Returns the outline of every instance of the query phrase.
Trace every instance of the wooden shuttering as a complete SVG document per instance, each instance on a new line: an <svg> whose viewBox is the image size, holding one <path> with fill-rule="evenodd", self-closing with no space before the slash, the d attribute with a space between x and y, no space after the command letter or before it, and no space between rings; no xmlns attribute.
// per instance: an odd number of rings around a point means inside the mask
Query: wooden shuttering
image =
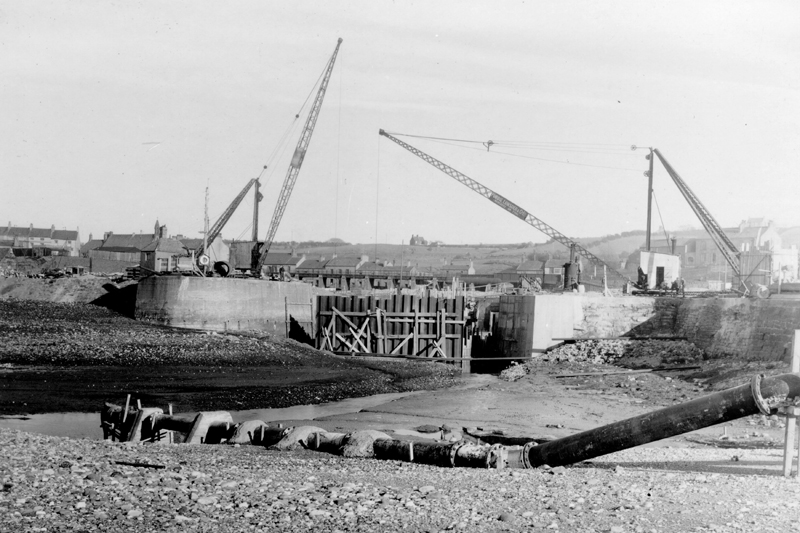
<svg viewBox="0 0 800 533"><path fill-rule="evenodd" d="M389 297L318 296L317 345L320 349L338 352L427 357L458 358L465 356L464 319L464 297L448 299L429 298L412 295L394 295Z"/></svg>

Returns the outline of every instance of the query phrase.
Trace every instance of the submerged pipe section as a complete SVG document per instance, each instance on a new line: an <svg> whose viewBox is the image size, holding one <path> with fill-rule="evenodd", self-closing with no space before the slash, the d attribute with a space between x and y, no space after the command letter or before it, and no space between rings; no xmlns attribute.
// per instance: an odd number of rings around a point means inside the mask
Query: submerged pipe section
<svg viewBox="0 0 800 533"><path fill-rule="evenodd" d="M594 429L532 447L528 451L528 461L530 468L544 465L555 466L567 465L736 419L755 414L774 414L781 402L800 396L800 374L784 374L770 377L755 376L749 385L744 385Z"/></svg>

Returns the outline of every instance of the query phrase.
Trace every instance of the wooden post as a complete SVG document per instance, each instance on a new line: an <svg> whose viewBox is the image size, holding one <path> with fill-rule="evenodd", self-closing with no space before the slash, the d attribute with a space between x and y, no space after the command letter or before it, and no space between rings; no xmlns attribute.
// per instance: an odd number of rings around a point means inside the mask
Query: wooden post
<svg viewBox="0 0 800 533"><path fill-rule="evenodd" d="M382 312L381 308L376 306L376 317L377 339L377 353L385 353L385 340L383 328L382 317Z"/></svg>
<svg viewBox="0 0 800 533"><path fill-rule="evenodd" d="M412 348L412 355L417 356L419 351L418 344L419 313L419 307L420 303L416 296L414 296L414 312L412 328L413 335Z"/></svg>
<svg viewBox="0 0 800 533"><path fill-rule="evenodd" d="M169 430L168 435L168 441L171 445L174 441L173 436L173 432ZM171 403L169 403L168 406L168 412L171 417L173 414L173 407Z"/></svg>
<svg viewBox="0 0 800 533"><path fill-rule="evenodd" d="M783 473L784 477L789 477L791 474L795 450L795 443L797 424L797 418L788 412L785 418L785 433L784 452ZM800 372L800 330L795 329L791 347L792 351L791 372L796 373ZM800 475L800 462L798 465L798 475ZM800 447L797 452L800 456Z"/></svg>
<svg viewBox="0 0 800 533"><path fill-rule="evenodd" d="M129 394L128 393L126 400L125 409L124 407L122 422L125 423L128 414L128 410L129 408L131 395Z"/></svg>

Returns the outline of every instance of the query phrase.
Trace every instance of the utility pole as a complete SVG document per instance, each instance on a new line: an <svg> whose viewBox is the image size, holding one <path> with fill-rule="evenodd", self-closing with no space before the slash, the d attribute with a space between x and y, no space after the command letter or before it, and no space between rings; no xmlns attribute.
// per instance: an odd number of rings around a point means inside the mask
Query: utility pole
<svg viewBox="0 0 800 533"><path fill-rule="evenodd" d="M209 198L209 189L207 185L205 193L204 223L203 252L205 255L208 248L208 244L207 240L209 231L208 202ZM205 276L207 273L207 265L203 265L203 275Z"/></svg>
<svg viewBox="0 0 800 533"><path fill-rule="evenodd" d="M654 161L653 147L650 147L650 152L646 157L649 161L649 169L646 174L648 178L647 212L646 237L646 251L651 251L651 215L652 203L653 183Z"/></svg>

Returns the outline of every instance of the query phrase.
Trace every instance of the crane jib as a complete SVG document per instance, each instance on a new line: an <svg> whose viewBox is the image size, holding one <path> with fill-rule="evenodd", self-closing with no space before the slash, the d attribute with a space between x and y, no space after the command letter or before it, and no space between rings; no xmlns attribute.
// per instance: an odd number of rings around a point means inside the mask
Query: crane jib
<svg viewBox="0 0 800 533"><path fill-rule="evenodd" d="M527 211L522 208L506 198L494 192L492 192L489 197L490 200L513 214L522 220L526 220L529 214Z"/></svg>

